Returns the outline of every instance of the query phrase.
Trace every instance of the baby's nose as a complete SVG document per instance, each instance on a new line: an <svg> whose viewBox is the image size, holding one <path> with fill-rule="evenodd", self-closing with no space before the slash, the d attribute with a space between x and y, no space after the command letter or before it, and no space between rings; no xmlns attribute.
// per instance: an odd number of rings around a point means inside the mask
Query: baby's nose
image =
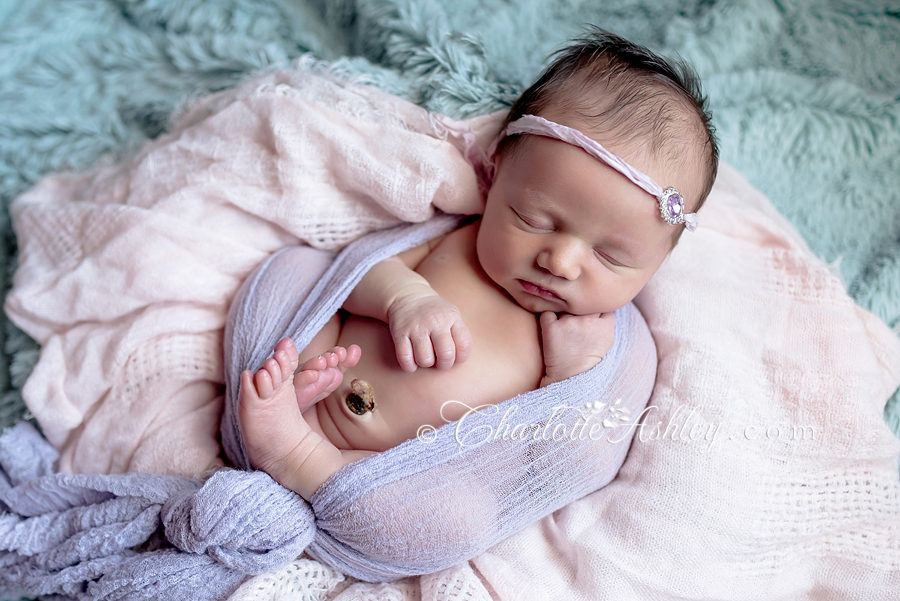
<svg viewBox="0 0 900 601"><path fill-rule="evenodd" d="M542 268L548 271L553 275L568 280L574 280L580 275L580 266L577 245L569 243L562 242L551 246L546 249L538 255L538 265Z"/></svg>

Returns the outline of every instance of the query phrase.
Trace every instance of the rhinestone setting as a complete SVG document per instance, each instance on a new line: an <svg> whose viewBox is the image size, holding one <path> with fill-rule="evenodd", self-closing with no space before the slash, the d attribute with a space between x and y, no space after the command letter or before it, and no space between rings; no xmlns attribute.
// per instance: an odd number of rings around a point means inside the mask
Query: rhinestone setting
<svg viewBox="0 0 900 601"><path fill-rule="evenodd" d="M684 215L684 201L677 189L673 187L669 187L658 197L660 213L664 220L671 225L677 225L685 222Z"/></svg>

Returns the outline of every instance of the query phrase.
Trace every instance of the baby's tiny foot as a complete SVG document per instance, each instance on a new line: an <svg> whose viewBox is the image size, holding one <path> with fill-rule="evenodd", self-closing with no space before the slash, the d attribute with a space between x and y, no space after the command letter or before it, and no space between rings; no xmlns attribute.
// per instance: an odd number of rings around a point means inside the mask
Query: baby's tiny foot
<svg viewBox="0 0 900 601"><path fill-rule="evenodd" d="M298 411L293 381L293 373L297 366L298 354L293 344L288 338L278 343L273 358L267 360L256 373L246 370L241 374L241 386L239 408L239 416L246 449L250 460L254 467L265 470L274 476L283 461L295 448L298 440L310 432L310 428Z"/></svg>
<svg viewBox="0 0 900 601"><path fill-rule="evenodd" d="M357 364L361 355L361 349L356 345L352 345L348 348L336 346L322 355L309 359L294 376L293 383L295 390L298 407L302 411L326 397L340 386L343 379L343 373Z"/></svg>

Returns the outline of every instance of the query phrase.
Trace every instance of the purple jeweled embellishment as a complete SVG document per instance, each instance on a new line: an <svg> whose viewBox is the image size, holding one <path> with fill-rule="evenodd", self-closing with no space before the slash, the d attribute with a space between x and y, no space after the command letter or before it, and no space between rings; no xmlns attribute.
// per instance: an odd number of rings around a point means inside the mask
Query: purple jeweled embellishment
<svg viewBox="0 0 900 601"><path fill-rule="evenodd" d="M661 215L669 224L674 225L679 224L684 222L683 211L683 199L679 192L673 187L668 187L659 198L659 206Z"/></svg>
<svg viewBox="0 0 900 601"><path fill-rule="evenodd" d="M682 200L679 194L674 194L669 197L668 202L668 208L671 215L676 216L682 212Z"/></svg>

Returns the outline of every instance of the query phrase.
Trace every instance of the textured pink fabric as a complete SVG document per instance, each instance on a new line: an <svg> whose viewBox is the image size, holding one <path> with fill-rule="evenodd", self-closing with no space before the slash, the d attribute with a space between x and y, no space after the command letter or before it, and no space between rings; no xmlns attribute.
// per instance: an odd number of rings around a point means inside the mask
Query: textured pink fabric
<svg viewBox="0 0 900 601"><path fill-rule="evenodd" d="M467 159L480 161L479 136L468 124L447 119L369 86L350 85L302 69L275 73L199 101L185 111L171 133L145 146L131 159L82 174L49 176L13 203L11 213L19 244L19 266L5 308L12 321L42 345L40 359L22 394L50 442L60 449L62 471L111 473L131 471L195 475L219 463L216 437L222 405L222 333L229 302L250 270L279 248L301 242L333 251L368 232L433 216L436 207L452 213L479 213L483 202L478 177Z"/></svg>

